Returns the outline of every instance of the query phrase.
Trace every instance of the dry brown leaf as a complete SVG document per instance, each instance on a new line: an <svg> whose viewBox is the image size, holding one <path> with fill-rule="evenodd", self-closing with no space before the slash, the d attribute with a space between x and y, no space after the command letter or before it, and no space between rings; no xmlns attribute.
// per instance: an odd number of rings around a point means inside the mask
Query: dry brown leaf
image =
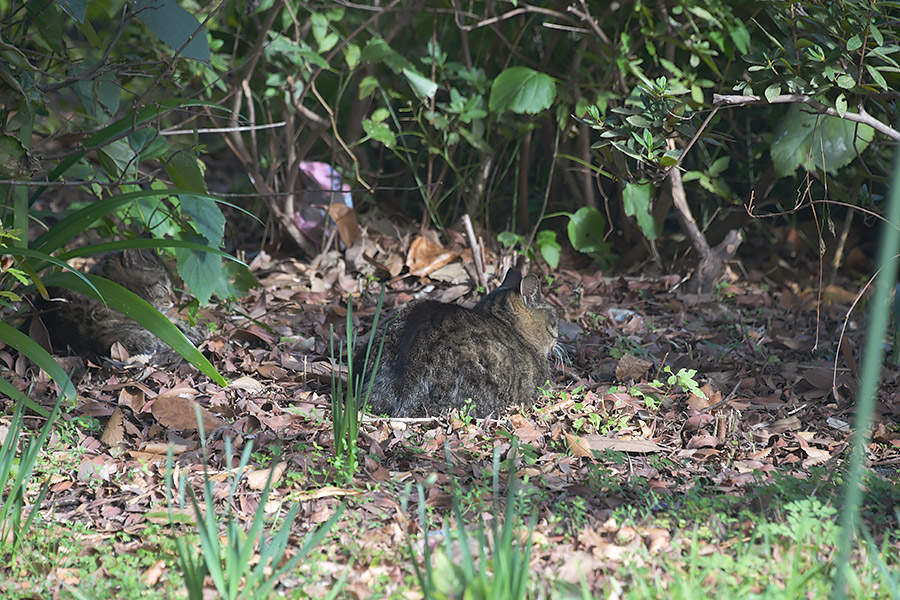
<svg viewBox="0 0 900 600"><path fill-rule="evenodd" d="M688 418L683 425L683 431L690 432L698 430L713 423L715 419L713 415L706 413L699 413Z"/></svg>
<svg viewBox="0 0 900 600"><path fill-rule="evenodd" d="M418 277L423 277L449 263L457 257L457 253L444 249L441 245L425 236L418 236L411 244L407 256L406 263L411 274Z"/></svg>
<svg viewBox="0 0 900 600"><path fill-rule="evenodd" d="M361 494L361 491L334 487L330 486L326 486L309 492L305 492L298 495L298 500L310 500L323 498L349 496L356 496Z"/></svg>
<svg viewBox="0 0 900 600"><path fill-rule="evenodd" d="M635 315L622 327L622 330L625 335L631 336L642 332L646 330L644 319L641 316Z"/></svg>
<svg viewBox="0 0 900 600"><path fill-rule="evenodd" d="M140 413L146 401L146 397L145 393L141 388L128 386L121 388L118 399L119 406L126 406L131 409L134 413Z"/></svg>
<svg viewBox="0 0 900 600"><path fill-rule="evenodd" d="M161 394L151 405L150 412L159 423L168 429L181 430L197 430L197 423L194 406L199 406L192 400L181 395ZM200 413L204 428L207 433L226 424L207 409L201 406Z"/></svg>
<svg viewBox="0 0 900 600"><path fill-rule="evenodd" d="M611 450L635 453L648 453L663 452L663 448L651 440L645 439L626 439L610 438L598 435L590 435L582 437L592 450Z"/></svg>
<svg viewBox="0 0 900 600"><path fill-rule="evenodd" d="M534 444L540 441L543 435L543 431L535 426L533 422L519 415L511 415L510 420L513 427L513 433L518 437L521 442L529 444Z"/></svg>
<svg viewBox="0 0 900 600"><path fill-rule="evenodd" d="M809 446L803 448L803 451L807 454L808 458L802 461L802 466L806 468L825 462L832 457L831 453L821 449Z"/></svg>
<svg viewBox="0 0 900 600"><path fill-rule="evenodd" d="M591 451L591 447L584 438L567 432L563 432L570 450L574 456L592 458L593 456Z"/></svg>
<svg viewBox="0 0 900 600"><path fill-rule="evenodd" d="M336 224L340 238L346 248L350 248L361 235L357 219L354 210L344 204L333 203L329 206L328 210L329 214Z"/></svg>
<svg viewBox="0 0 900 600"><path fill-rule="evenodd" d="M252 377L248 376L243 376L230 382L227 387L232 388L255 392L258 392L263 390L265 386L263 384Z"/></svg>
<svg viewBox="0 0 900 600"><path fill-rule="evenodd" d="M594 570L601 562L595 559L593 553L582 551L577 551L570 554L556 574L556 577L560 580L572 584L577 584L582 581L586 575Z"/></svg>
<svg viewBox="0 0 900 600"><path fill-rule="evenodd" d="M791 430L796 430L800 428L801 424L799 420L795 415L787 418L780 419L772 423L769 429L774 432L779 433Z"/></svg>
<svg viewBox="0 0 900 600"><path fill-rule="evenodd" d="M110 351L110 357L114 360L122 361L126 361L130 358L130 354L121 342L117 341L112 344Z"/></svg>
<svg viewBox="0 0 900 600"><path fill-rule="evenodd" d="M262 364L257 367L257 372L263 377L269 379L274 379L278 380L287 378L287 371L279 365L267 364Z"/></svg>
<svg viewBox="0 0 900 600"><path fill-rule="evenodd" d="M624 354L617 364L615 372L618 381L626 382L627 380L640 381L653 365L652 361L637 357L631 354Z"/></svg>
<svg viewBox="0 0 900 600"><path fill-rule="evenodd" d="M247 484L250 489L258 490L262 490L265 486L269 476L270 469L261 469L257 470L252 470L247 473ZM271 486L275 486L283 475L287 467L287 463L283 461L275 465L272 475Z"/></svg>
<svg viewBox="0 0 900 600"><path fill-rule="evenodd" d="M101 442L111 447L115 447L123 443L125 435L123 423L123 414L121 409L117 407L111 416L101 436Z"/></svg>
<svg viewBox="0 0 900 600"><path fill-rule="evenodd" d="M688 441L687 448L690 449L709 448L713 448L717 446L718 440L715 436L707 434L700 434L693 437Z"/></svg>
<svg viewBox="0 0 900 600"><path fill-rule="evenodd" d="M370 456L366 456L364 459L364 463L366 471L375 481L385 481L390 478L390 472Z"/></svg>
<svg viewBox="0 0 900 600"><path fill-rule="evenodd" d="M142 578L145 585L149 587L156 586L165 570L166 564L164 560L160 559L155 562L152 566L145 571Z"/></svg>

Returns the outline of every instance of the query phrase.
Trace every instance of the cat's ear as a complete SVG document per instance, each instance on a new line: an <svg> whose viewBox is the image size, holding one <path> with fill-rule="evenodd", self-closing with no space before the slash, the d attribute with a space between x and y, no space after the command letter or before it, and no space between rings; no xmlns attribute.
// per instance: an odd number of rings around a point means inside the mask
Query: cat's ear
<svg viewBox="0 0 900 600"><path fill-rule="evenodd" d="M526 306L530 307L536 304L542 299L540 289L540 281L532 272L523 278L520 285L520 291Z"/></svg>
<svg viewBox="0 0 900 600"><path fill-rule="evenodd" d="M519 289L522 282L521 272L514 268L510 268L507 272L503 281L499 287L499 289Z"/></svg>

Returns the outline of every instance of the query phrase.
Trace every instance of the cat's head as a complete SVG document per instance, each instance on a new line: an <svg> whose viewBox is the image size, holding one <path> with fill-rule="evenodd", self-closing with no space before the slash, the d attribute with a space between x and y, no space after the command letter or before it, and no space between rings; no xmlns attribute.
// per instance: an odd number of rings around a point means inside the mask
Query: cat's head
<svg viewBox="0 0 900 600"><path fill-rule="evenodd" d="M172 305L173 295L171 280L165 266L153 250L149 249L128 249L105 256L93 271L130 290L154 306L166 308Z"/></svg>
<svg viewBox="0 0 900 600"><path fill-rule="evenodd" d="M477 307L493 314L506 322L517 331L528 344L546 356L550 355L558 340L558 311L542 296L538 277L532 273L523 277L517 269L509 269L500 287L480 301Z"/></svg>

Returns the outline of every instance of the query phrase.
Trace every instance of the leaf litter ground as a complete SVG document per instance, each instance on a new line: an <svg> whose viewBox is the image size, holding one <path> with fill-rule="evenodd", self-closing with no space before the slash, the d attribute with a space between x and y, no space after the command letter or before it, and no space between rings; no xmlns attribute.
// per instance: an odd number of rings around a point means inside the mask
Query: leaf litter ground
<svg viewBox="0 0 900 600"><path fill-rule="evenodd" d="M818 494L836 505L857 374L856 357L864 327L859 308L844 322L852 296L832 285L825 294L793 282L775 284L751 270L745 282L726 285L714 297L691 296L680 291L678 277L609 277L595 270L543 273L544 292L562 314L561 339L569 357L554 366L554 385L535 403L480 422L457 413L441 419L365 420L359 440L364 458L353 485L338 485L330 426L330 328L342 339L348 299L354 302L354 323L368 331L378 293L377 279L388 280L386 304L389 310L419 297L474 303L468 257L460 239L448 250L428 240L367 236L345 254L326 253L310 264L260 255L252 266L261 284L230 311L211 311L200 316L215 327L201 348L231 384L223 390L185 363L162 355L154 365L140 360L107 360L97 366L77 357L60 359L79 380L79 405L53 439L44 469L52 474L51 492L41 512L60 525L82 523L93 533L81 542L93 552L147 552L143 534L166 524L165 453L172 446L180 473L199 491L203 467L193 408L199 403L211 443L209 465L220 501L226 495L225 470L229 468L223 439L231 436L238 450L252 439L256 453L238 496L237 514L250 521L276 449L282 451L267 508L274 512L301 503L293 542L330 517L342 501L350 508L303 569L282 579L279 587L290 595L320 597L343 575L349 597L417 597L407 542L420 552L423 538L433 545L454 501L452 483L458 486L457 500L471 524L493 518L492 502L504 500L508 469L502 472L500 498L494 498L491 482L494 450L507 459L514 437L519 440L518 477L525 481L518 508L523 523L535 516L531 566L540 582L582 584L607 598L637 577L662 577L655 556L725 552L753 528L746 514L772 516L783 508L777 499L796 482L798 498ZM900 368L886 363L868 462L872 475L897 484ZM20 388L52 403L52 384L7 348L0 350L0 370ZM160 557L142 575L147 587L171 577L172 551L151 547ZM72 570L53 560L45 567L50 590L80 583ZM865 519L875 531L891 518L890 500L885 507L868 506ZM682 369L693 369L700 394L666 381ZM416 517L420 501L428 508L426 524ZM401 276L404 263L419 276ZM501 270L510 257L495 260Z"/></svg>

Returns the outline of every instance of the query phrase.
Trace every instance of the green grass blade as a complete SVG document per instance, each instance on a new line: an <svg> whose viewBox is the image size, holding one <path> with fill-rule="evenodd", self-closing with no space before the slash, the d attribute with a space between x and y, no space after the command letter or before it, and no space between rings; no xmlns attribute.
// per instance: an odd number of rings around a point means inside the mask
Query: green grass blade
<svg viewBox="0 0 900 600"><path fill-rule="evenodd" d="M37 260L58 266L74 274L82 279L85 283L89 284L89 281L79 272L68 265L64 259L56 258L44 252L39 251L26 248L0 248L0 255L7 255L37 259ZM35 285L40 282L34 281ZM31 278L34 280L34 274Z"/></svg>
<svg viewBox="0 0 900 600"><path fill-rule="evenodd" d="M46 350L26 335L4 323L0 323L0 340L15 348L47 373L59 386L63 398L68 402L73 402L77 400L76 388L64 370Z"/></svg>
<svg viewBox="0 0 900 600"><path fill-rule="evenodd" d="M50 411L38 404L19 390L8 381L0 377L0 394L4 394L16 401L19 404L23 405L32 411L44 417L50 416Z"/></svg>
<svg viewBox="0 0 900 600"><path fill-rule="evenodd" d="M69 215L60 221L48 231L38 237L32 244L32 248L48 253L52 253L90 227L105 215L135 200L143 198L173 196L180 194L188 194L217 201L215 197L175 188L160 190L144 190L122 194L97 201Z"/></svg>
<svg viewBox="0 0 900 600"><path fill-rule="evenodd" d="M896 281L896 269L892 262L900 249L900 151L895 151L895 159L887 217L879 250L878 263L881 274L877 278L865 346L862 356L862 362L853 429L854 433L847 479L845 485L841 516L841 536L837 561L837 569L832 596L836 600L843 600L846 596L846 586L849 564L862 496L861 481L870 428L872 422L884 351L884 334L888 329L888 315L890 304L890 295Z"/></svg>
<svg viewBox="0 0 900 600"><path fill-rule="evenodd" d="M59 254L57 258L61 260L66 260L75 257L91 255L128 249L159 248L183 248L216 254L225 259L246 266L242 261L222 250L213 247L184 240L157 238L134 238L129 239L90 245Z"/></svg>

